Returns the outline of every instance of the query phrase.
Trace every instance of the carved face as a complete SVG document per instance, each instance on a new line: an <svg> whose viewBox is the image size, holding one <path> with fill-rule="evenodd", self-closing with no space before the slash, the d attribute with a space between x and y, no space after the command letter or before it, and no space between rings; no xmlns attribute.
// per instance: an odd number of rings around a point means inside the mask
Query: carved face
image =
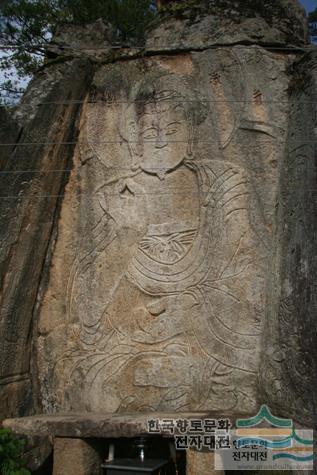
<svg viewBox="0 0 317 475"><path fill-rule="evenodd" d="M138 119L129 117L128 124L128 136L129 146L132 157L132 168L136 169L140 168L144 171L156 175L162 179L167 172L176 168L184 159L188 154L190 140L189 127L186 121L184 110L182 104L176 102L163 100L155 103L149 103L145 105Z"/></svg>

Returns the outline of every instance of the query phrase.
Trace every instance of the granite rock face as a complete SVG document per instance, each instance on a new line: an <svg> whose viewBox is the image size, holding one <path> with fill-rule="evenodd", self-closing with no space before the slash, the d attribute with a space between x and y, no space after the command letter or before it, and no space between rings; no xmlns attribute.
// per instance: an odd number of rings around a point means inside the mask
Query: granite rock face
<svg viewBox="0 0 317 475"><path fill-rule="evenodd" d="M66 439L56 438L54 444L54 466L53 475L63 475L67 473L72 474L70 473L81 475L102 475L103 471L101 467L102 459L92 445L87 441L79 439L75 439L65 438Z"/></svg>
<svg viewBox="0 0 317 475"><path fill-rule="evenodd" d="M58 102L36 112L30 88L27 97L34 117L21 141L51 141L51 147L37 146L31 154L29 168L40 168L41 174L29 174L27 179L5 181L8 194L21 195L19 206L11 205L1 218L11 235L5 235L1 250L4 256L1 335L9 335L4 346L4 375L24 375L29 382L30 405L45 413L68 412L124 413L160 411L219 411L232 414L254 414L260 402L268 402L280 412L291 410L274 387L277 380L271 346L287 345L288 327L283 327L278 309L285 292L291 292L296 303L287 311L299 337L289 345L294 354L285 377L289 382L292 362L301 360L301 348L312 348L311 318L295 316L307 286L299 273L302 265L304 274L314 241L306 249L305 265L295 252L297 270L290 281L293 243L298 227L286 217L296 194L288 194L288 158L305 140L306 129L297 126L303 110L292 105L293 97L310 97L315 85L314 74L306 81L304 66L291 67L303 54L299 48L289 49L289 45L303 46L307 37L304 15L297 2L274 2L251 3L221 2L191 2L190 8L164 13L149 33L145 51L117 51L115 58L89 56L95 67L92 75L90 63L76 58L43 70L44 78L55 86L42 102ZM305 209L305 232L313 233L313 204ZM282 387L295 402L297 389L285 382ZM307 279L312 287L316 268L310 264ZM103 27L96 30L99 46L106 34ZM23 149L11 163L21 168ZM32 343L32 389L29 378ZM307 358L307 373L312 369L312 361ZM19 414L27 410L17 403ZM309 178L303 173L303 187ZM305 320L305 331L298 331ZM284 372L282 363L276 371ZM223 37L214 36L216 29Z"/></svg>
<svg viewBox="0 0 317 475"><path fill-rule="evenodd" d="M31 360L33 325L33 319L40 294L40 284L44 279L46 259L49 255L49 242L54 239L54 224L58 214L60 199L68 174L62 170L71 167L72 157L72 149L62 144L76 136L76 122L81 105L75 104L63 104L64 100L82 96L90 69L89 65L81 60L74 60L69 64L65 64L61 71L62 80L55 77L56 70L52 74L55 80L45 95L47 106L35 106L33 97L32 108L38 109L34 118L25 123L16 147L1 147L1 165L0 186L1 190L0 209L1 222L0 233L0 310L0 417L27 414L34 406L34 393L32 389ZM13 134L16 141L18 136Z"/></svg>
<svg viewBox="0 0 317 475"><path fill-rule="evenodd" d="M256 408L256 381L259 365L265 306L266 281L272 237L272 230L278 173L277 164L282 158L285 139L287 89L288 83L285 70L288 59L285 55L276 55L256 47L236 47L168 57L160 56L103 66L96 71L91 88L91 94L81 116L80 146L76 147L72 172L65 190L47 289L42 299L38 327L37 351L41 399L45 411L80 411L107 412L205 410L235 410L248 413Z"/></svg>
<svg viewBox="0 0 317 475"><path fill-rule="evenodd" d="M273 247L274 251L270 285L267 324L265 334L264 355L261 376L261 386L264 390L263 398L282 413L286 413L316 428L316 386L317 368L316 345L316 308L317 304L316 279L317 271L316 248L317 244L316 199L316 164L317 118L316 113L317 91L317 56L315 52L305 56L292 67L292 80L290 88L289 132L287 138L287 145L281 165L280 185L277 200L276 228Z"/></svg>
<svg viewBox="0 0 317 475"><path fill-rule="evenodd" d="M17 124L13 119L4 106L0 106L0 140L2 144L6 144L15 143L18 137L19 132L19 128ZM10 152L11 147L9 146L3 148L3 152L2 156L7 155L8 148ZM4 163L1 159L1 164L0 166L4 167Z"/></svg>
<svg viewBox="0 0 317 475"><path fill-rule="evenodd" d="M304 46L308 40L308 30L306 16L304 9L297 0L189 0L184 2L172 3L166 6L149 33L147 43L147 48L176 47L202 48L212 44L222 45L240 43L248 44L257 43L265 45L293 45Z"/></svg>
<svg viewBox="0 0 317 475"><path fill-rule="evenodd" d="M68 58L90 58L95 61L104 61L111 57L111 53L109 47L111 43L111 39L114 35L113 27L101 19L91 24L77 25L66 24L58 27L52 42L46 45L46 50L48 58L55 60L61 57Z"/></svg>

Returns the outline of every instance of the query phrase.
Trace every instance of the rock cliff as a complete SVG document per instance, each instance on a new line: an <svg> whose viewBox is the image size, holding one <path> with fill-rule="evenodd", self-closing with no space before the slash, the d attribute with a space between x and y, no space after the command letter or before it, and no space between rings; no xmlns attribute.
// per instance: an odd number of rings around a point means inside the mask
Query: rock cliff
<svg viewBox="0 0 317 475"><path fill-rule="evenodd" d="M108 28L99 23L82 31L62 32L48 50L48 63L31 84L15 117L21 129L17 146L7 150L8 158L1 174L1 329L1 415L22 415L33 411L44 412L219 411L228 414L254 414L261 402L267 402L281 414L290 414L304 424L313 424L314 398L310 386L315 380L313 317L316 264L314 257L314 165L315 115L308 104L315 98L315 53L305 53L307 37L306 18L297 1L233 2L215 1L188 2L163 9L148 33L145 49L111 49ZM310 127L300 122L304 115Z"/></svg>

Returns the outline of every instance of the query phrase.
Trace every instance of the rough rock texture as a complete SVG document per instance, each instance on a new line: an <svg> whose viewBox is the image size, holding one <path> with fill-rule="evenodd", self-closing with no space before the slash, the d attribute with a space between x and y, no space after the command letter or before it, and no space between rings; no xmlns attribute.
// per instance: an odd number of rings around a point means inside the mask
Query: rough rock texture
<svg viewBox="0 0 317 475"><path fill-rule="evenodd" d="M75 149L72 172L65 190L47 287L42 300L38 325L37 358L43 412L88 411L98 412L232 410L249 413L257 408L256 393L266 298L266 279L270 253L278 170L277 165L282 159L286 136L288 79L285 72L289 56L268 52L258 47L234 47L166 57L160 56L99 67L94 77L90 98L82 113L79 141L84 144Z"/></svg>
<svg viewBox="0 0 317 475"><path fill-rule="evenodd" d="M74 25L66 24L58 27L57 31L55 33L51 46L54 45L62 47L71 48L74 50L80 49L85 51L87 49L95 50L99 48L108 45L113 35L113 27L109 24L104 23L103 19L100 19L93 23L84 25Z"/></svg>
<svg viewBox="0 0 317 475"><path fill-rule="evenodd" d="M188 450L186 458L186 475L224 475L225 472L220 470L215 470L214 453L206 452L199 452L192 450Z"/></svg>
<svg viewBox="0 0 317 475"><path fill-rule="evenodd" d="M248 44L257 43L269 45L305 45L308 41L308 29L305 11L299 4L297 0L188 0L166 6L147 37L147 48L164 48L179 47L200 48L215 44L226 44L243 43Z"/></svg>
<svg viewBox="0 0 317 475"><path fill-rule="evenodd" d="M91 70L91 66L88 60L82 59L75 59L70 56L61 56L49 63L36 74L29 84L18 106L12 113L14 120L23 128L24 134L30 134L20 137L20 142L26 137L28 138L37 136L37 124L41 124L42 118L43 110L49 114L61 114L65 107L56 107L59 106L72 105L72 101L82 98L81 83L81 77L85 68L88 75ZM41 139L47 139L45 132L42 131ZM26 149L28 154L30 152Z"/></svg>
<svg viewBox="0 0 317 475"><path fill-rule="evenodd" d="M102 475L103 471L101 467L102 459L94 448L92 444L85 440L75 439L57 438L54 442L54 466L53 475L63 475L67 474L86 475Z"/></svg>
<svg viewBox="0 0 317 475"><path fill-rule="evenodd" d="M112 36L113 36L113 29L110 24L105 23L100 19L93 23L84 25L72 25L68 24L60 26L55 33L53 41L46 46L47 57L48 63L52 59L53 61L57 59L73 57L86 58L91 58L97 61L110 59L112 54L109 48Z"/></svg>
<svg viewBox="0 0 317 475"><path fill-rule="evenodd" d="M15 197L1 201L1 314L2 414L25 414L38 398L38 409L45 413L78 412L123 413L161 411L220 411L226 414L255 414L261 400L308 423L314 407L307 382L315 380L312 361L306 353L306 367L291 380L306 348L312 355L313 297L315 262L311 258L315 244L313 185L314 175L301 165L301 181L296 183L291 172L291 156L311 156L303 144L309 127L298 125L306 109L290 103L293 97L315 97L314 68L309 80L303 62L295 70L289 67L303 54L299 48L276 50L276 45L303 45L307 39L304 15L297 2L254 2L231 2L213 2L191 2L191 8L161 15L161 23L151 30L143 57L136 50L117 52L115 56L89 56L96 66L90 83L90 63L58 56L32 83L21 108L20 122L26 124L20 142L53 142L52 146L16 147L8 170L20 170L26 156L29 169L42 170L3 180L3 193ZM33 338L32 388L29 374L32 334ZM290 194L289 179L295 187L302 183L304 189ZM105 30L96 29L99 44L104 44ZM310 236L304 246L298 243L304 232ZM48 105L36 108L35 95ZM306 385L301 402L297 397L299 389ZM283 349L283 359L274 349ZM290 321L295 334L290 338ZM65 147L57 142L72 142Z"/></svg>
<svg viewBox="0 0 317 475"><path fill-rule="evenodd" d="M18 136L19 130L18 126L4 106L0 106L0 143L5 144L14 143ZM7 152L8 148L4 146L1 150L1 160L3 155L2 154ZM3 159L1 162L0 166L4 166ZM10 146L9 149L10 151Z"/></svg>
<svg viewBox="0 0 317 475"><path fill-rule="evenodd" d="M118 438L122 437L129 438L137 437L148 434L148 421L152 419L171 419L176 413L143 413L125 414L85 413L76 414L74 413L61 413L50 415L40 415L3 420L3 426L11 429L18 434L25 434L29 436L42 436L47 435L51 437L109 438ZM224 416L223 413L211 413L203 412L187 413L178 413L177 417L184 419L207 419L213 418L219 419ZM170 436L170 431L162 429L160 435ZM235 420L232 416L231 420L233 425Z"/></svg>
<svg viewBox="0 0 317 475"><path fill-rule="evenodd" d="M18 146L14 147L10 156L5 157L5 165L1 168L0 183L1 192L0 209L1 222L0 233L0 317L0 417L11 415L24 414L32 408L34 402L31 389L30 362L33 330L32 319L39 296L39 285L43 275L50 240L54 238L54 222L58 215L60 197L68 174L62 171L72 165L72 149L59 143L76 138L76 121L80 105L51 104L38 108L36 116L23 129ZM64 73L61 80L57 80L46 93L45 99L49 102L83 97L86 82L90 72L89 65L80 59L64 66ZM47 142L52 145L42 145Z"/></svg>
<svg viewBox="0 0 317 475"><path fill-rule="evenodd" d="M24 448L23 459L25 463L29 470L33 473L40 469L40 473L48 475L49 471L48 467L51 465L51 460L53 453L53 438L48 436L47 431L44 435L40 436L33 436L27 435L27 444ZM22 433L23 437L25 437L26 433ZM47 466L47 472L44 471Z"/></svg>
<svg viewBox="0 0 317 475"><path fill-rule="evenodd" d="M287 140L287 148L280 166L281 174L277 203L276 228L273 248L274 252L270 296L268 308L268 323L266 327L265 356L261 373L261 387L266 389L262 398L269 402L280 412L317 427L316 411L317 403L315 386L317 378L316 331L316 319L317 297L316 287L317 265L316 253L317 245L317 172L317 157L316 153L317 133L317 117L316 113L317 93L317 52L306 55L292 70L293 77L290 87L290 97L289 130Z"/></svg>
<svg viewBox="0 0 317 475"><path fill-rule="evenodd" d="M0 169L1 175L5 175L5 170L6 166L11 154L14 147L14 143L18 140L20 129L16 121L12 118L12 114L3 106L0 106Z"/></svg>

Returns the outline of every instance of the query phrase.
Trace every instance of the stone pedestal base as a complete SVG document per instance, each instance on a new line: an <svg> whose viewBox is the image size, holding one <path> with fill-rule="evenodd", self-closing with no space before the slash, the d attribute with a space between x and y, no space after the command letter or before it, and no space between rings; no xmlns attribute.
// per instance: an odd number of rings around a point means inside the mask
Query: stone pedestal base
<svg viewBox="0 0 317 475"><path fill-rule="evenodd" d="M192 450L188 450L186 458L186 475L223 475L226 473L222 470L215 471L214 456L214 452L201 452Z"/></svg>
<svg viewBox="0 0 317 475"><path fill-rule="evenodd" d="M102 459L91 443L83 439L63 438L55 438L54 443L54 456L53 475L102 475L103 472L101 468Z"/></svg>

